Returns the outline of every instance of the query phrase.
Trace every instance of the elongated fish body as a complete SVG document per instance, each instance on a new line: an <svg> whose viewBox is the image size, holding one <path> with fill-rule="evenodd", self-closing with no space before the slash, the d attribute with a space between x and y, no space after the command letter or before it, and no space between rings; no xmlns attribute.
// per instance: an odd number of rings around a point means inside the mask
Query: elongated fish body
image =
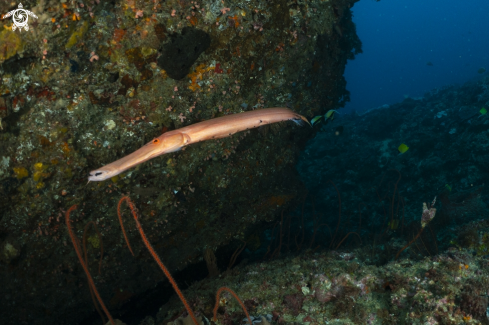
<svg viewBox="0 0 489 325"><path fill-rule="evenodd" d="M236 133L268 124L289 120L299 123L309 123L306 118L286 108L277 107L245 112L221 117L197 123L165 133L153 140L134 152L120 159L89 173L88 181L102 181L117 175L139 164L161 155L177 151L187 145L203 141L228 137Z"/></svg>

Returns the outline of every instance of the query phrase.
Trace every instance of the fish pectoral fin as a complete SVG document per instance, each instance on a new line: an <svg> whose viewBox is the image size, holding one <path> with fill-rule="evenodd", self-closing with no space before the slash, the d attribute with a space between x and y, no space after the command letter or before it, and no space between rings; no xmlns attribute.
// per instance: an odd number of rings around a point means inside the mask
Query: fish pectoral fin
<svg viewBox="0 0 489 325"><path fill-rule="evenodd" d="M177 133L172 135L164 137L161 139L163 142L163 148L164 153L169 153L179 151L186 143L186 138L184 134L182 133Z"/></svg>
<svg viewBox="0 0 489 325"><path fill-rule="evenodd" d="M184 133L182 133L182 134L184 138L184 145L187 145L192 143L192 139L191 138L188 134Z"/></svg>

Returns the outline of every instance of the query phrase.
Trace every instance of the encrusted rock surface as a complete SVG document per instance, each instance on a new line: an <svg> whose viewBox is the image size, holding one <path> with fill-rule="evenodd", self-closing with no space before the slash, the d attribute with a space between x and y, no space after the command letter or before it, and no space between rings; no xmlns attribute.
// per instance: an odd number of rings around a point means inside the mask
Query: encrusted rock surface
<svg viewBox="0 0 489 325"><path fill-rule="evenodd" d="M183 293L197 313L211 319L217 289L223 286L231 288L243 302L250 315L259 319L270 314L273 324L369 324L374 325L387 324L489 324L486 309L488 305L487 297L489 268L485 257L472 255L473 247L465 246L453 247L437 255L416 259L399 259L378 267L367 262L371 256L370 247L362 245L348 251L304 252L299 256L289 256L238 267L216 278L208 279L195 283ZM231 324L245 319L244 312L234 297L225 292L220 296L217 314L218 324ZM181 301L176 297L161 308L156 318L156 324L171 324L172 320L185 313ZM475 227L479 232L487 234L487 220L455 228L461 233ZM476 241L487 241L484 236L476 235ZM376 253L381 253L381 247L376 247Z"/></svg>
<svg viewBox="0 0 489 325"><path fill-rule="evenodd" d="M163 132L215 117L263 107L286 106L310 118L329 109L341 106L348 97L343 76L345 63L361 50L349 9L356 0L272 1L133 1L57 1L41 0L22 3L39 17L29 19L30 31L13 31L11 18L0 21L0 245L7 253L0 261L0 317L2 324L76 324L93 311L85 276L74 252L64 221L64 212L75 203L79 207L72 215L74 229L81 241L84 226L91 220L97 224L103 239L104 255L101 274L97 273L100 243L94 231L88 231L87 240L90 268L103 298L112 310L132 296L143 292L163 278L143 246L127 211L124 217L136 258L128 253L117 219L116 206L121 196L128 193L135 202L148 236L171 271L202 259L205 248L215 249L235 238L242 239L276 216L278 209L294 203L297 195L303 188L294 170L299 150L315 131L283 123L192 146L181 152L160 157L104 182L86 184L88 172L132 152ZM18 4L0 2L1 14L16 9ZM188 51L184 60L171 51Z"/></svg>

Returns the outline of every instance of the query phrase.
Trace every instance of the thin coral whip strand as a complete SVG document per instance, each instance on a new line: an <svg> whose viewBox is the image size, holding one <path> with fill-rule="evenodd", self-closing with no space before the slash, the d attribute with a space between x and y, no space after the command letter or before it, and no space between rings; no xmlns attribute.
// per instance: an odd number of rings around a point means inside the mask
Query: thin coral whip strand
<svg viewBox="0 0 489 325"><path fill-rule="evenodd" d="M128 248L133 256L134 256L134 254L129 242L123 223L122 219L121 208L123 201L126 201L127 204L131 210L132 214L135 215L135 208L132 202L128 196L123 196L120 200L118 204L117 211L120 224L125 240L127 244Z"/></svg>
<svg viewBox="0 0 489 325"><path fill-rule="evenodd" d="M424 228L421 228L420 230L414 238L399 251L396 255L395 260L397 260L398 259L400 254L414 242L416 241L421 234L423 232Z"/></svg>
<svg viewBox="0 0 489 325"><path fill-rule="evenodd" d="M239 297L234 291L227 287L222 287L220 288L219 288L216 294L216 302L213 311L213 321L216 322L217 318L217 312L219 305L219 301L220 295L222 291L228 291L238 302L242 308L245 314L248 319L250 325L252 325L253 324L250 317L248 312L244 304Z"/></svg>
<svg viewBox="0 0 489 325"><path fill-rule="evenodd" d="M334 187L337 193L338 199L339 208L338 211L338 221L336 229L330 245L330 249L331 248L333 244L337 234L341 220L341 197L340 193L338 189L333 181L329 180L329 181Z"/></svg>
<svg viewBox="0 0 489 325"><path fill-rule="evenodd" d="M125 199L129 206L133 215L138 230L140 234L145 245L156 262L170 282L174 289L177 294L184 305L188 313L196 325L200 325L192 310L182 293L178 287L177 284L168 270L162 262L156 252L153 248L146 236L140 223L135 209L133 204L129 197L125 196L121 200Z"/></svg>
<svg viewBox="0 0 489 325"><path fill-rule="evenodd" d="M436 240L437 242L437 238L433 232L429 224L428 225L428 226L432 235L434 239L434 243L436 248L436 252L438 253L438 248Z"/></svg>
<svg viewBox="0 0 489 325"><path fill-rule="evenodd" d="M307 196L307 190L306 192L302 206L301 217L301 222L302 236L301 241L298 245L297 242L297 238L298 234L295 238L297 249L297 251L300 251L300 249L304 240L305 236L304 219L304 208Z"/></svg>
<svg viewBox="0 0 489 325"><path fill-rule="evenodd" d="M70 213L78 207L74 205L69 208L65 215L66 223L70 237L74 246L76 253L89 281L89 285L91 286L94 293L100 305L109 319L112 325L116 325L112 317L101 298L99 293L92 278L87 266L84 261L82 255L81 250L77 243L77 239L72 229L70 222Z"/></svg>
<svg viewBox="0 0 489 325"><path fill-rule="evenodd" d="M277 252L278 252L277 256L281 255L280 254L282 244L282 240L283 234L282 236L283 222L283 211L282 209L280 225L279 242L278 247L275 249L270 258L271 260L274 257Z"/></svg>
<svg viewBox="0 0 489 325"><path fill-rule="evenodd" d="M353 232L349 232L340 242L337 246L336 249L338 249L344 240L346 240L350 234L354 234L357 235L357 236L360 240L360 244L362 244L362 242L361 237L357 234L359 233Z"/></svg>

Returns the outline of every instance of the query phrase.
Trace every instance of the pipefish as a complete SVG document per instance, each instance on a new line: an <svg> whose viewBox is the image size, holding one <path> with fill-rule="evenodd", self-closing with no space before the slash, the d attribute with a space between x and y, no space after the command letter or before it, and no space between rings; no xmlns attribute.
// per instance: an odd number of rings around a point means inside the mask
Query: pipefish
<svg viewBox="0 0 489 325"><path fill-rule="evenodd" d="M306 118L286 108L279 107L275 107L234 114L216 118L201 122L196 123L182 128L167 132L149 142L139 149L132 153L122 158L89 173L88 181L102 181L115 176L135 166L161 155L177 151L188 145L208 140L224 138L239 132L258 127L264 125L288 120L292 120L298 124L310 123Z"/></svg>

